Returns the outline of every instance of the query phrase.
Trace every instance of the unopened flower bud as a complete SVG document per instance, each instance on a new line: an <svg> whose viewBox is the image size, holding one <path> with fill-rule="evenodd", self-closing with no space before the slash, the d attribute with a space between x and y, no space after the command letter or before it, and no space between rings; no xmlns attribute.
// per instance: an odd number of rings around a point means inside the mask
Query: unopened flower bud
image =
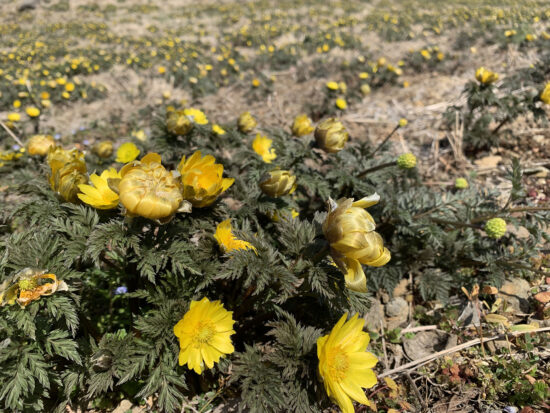
<svg viewBox="0 0 550 413"><path fill-rule="evenodd" d="M400 168L405 169L411 169L415 167L417 162L417 159L415 155L411 153L407 153L400 155L397 160L397 164Z"/></svg>
<svg viewBox="0 0 550 413"><path fill-rule="evenodd" d="M290 194L294 192L297 186L296 181L296 177L287 170L283 170L275 169L264 176L259 185L262 191L267 195L274 198Z"/></svg>
<svg viewBox="0 0 550 413"><path fill-rule="evenodd" d="M111 156L113 152L113 143L110 141L102 141L93 146L93 152L98 156L102 158L107 158Z"/></svg>
<svg viewBox="0 0 550 413"><path fill-rule="evenodd" d="M455 188L458 189L465 189L469 187L468 181L464 178L456 178L455 183Z"/></svg>
<svg viewBox="0 0 550 413"><path fill-rule="evenodd" d="M486 222L485 227L485 231L490 238L498 239L505 235L506 231L506 221L501 218L492 218Z"/></svg>
<svg viewBox="0 0 550 413"><path fill-rule="evenodd" d="M345 128L341 122L334 118L330 118L321 122L317 127L314 134L317 145L326 152L331 153L336 153L343 149L349 137L349 136Z"/></svg>

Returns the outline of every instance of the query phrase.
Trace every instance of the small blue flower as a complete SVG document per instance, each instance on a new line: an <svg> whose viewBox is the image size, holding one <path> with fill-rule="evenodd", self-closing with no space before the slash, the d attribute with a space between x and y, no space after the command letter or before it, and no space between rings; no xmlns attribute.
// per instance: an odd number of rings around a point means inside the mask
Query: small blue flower
<svg viewBox="0 0 550 413"><path fill-rule="evenodd" d="M80 126L79 129L79 131L84 131L86 128L84 126Z"/></svg>
<svg viewBox="0 0 550 413"><path fill-rule="evenodd" d="M54 139L57 140L61 139L61 134L58 133L54 135Z"/></svg>
<svg viewBox="0 0 550 413"><path fill-rule="evenodd" d="M21 149L20 145L15 144L15 145L12 146L12 149L15 151L19 151L17 150Z"/></svg>
<svg viewBox="0 0 550 413"><path fill-rule="evenodd" d="M86 139L82 141L83 145L88 146L90 143L91 142L87 139Z"/></svg>
<svg viewBox="0 0 550 413"><path fill-rule="evenodd" d="M125 286L120 286L118 287L117 287L114 294L116 295L120 295L125 294L128 292L128 288Z"/></svg>

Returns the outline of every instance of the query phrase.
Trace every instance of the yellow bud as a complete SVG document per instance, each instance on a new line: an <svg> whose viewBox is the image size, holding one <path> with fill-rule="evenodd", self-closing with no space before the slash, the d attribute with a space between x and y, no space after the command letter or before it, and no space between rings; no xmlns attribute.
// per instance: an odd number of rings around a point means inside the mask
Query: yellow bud
<svg viewBox="0 0 550 413"><path fill-rule="evenodd" d="M93 148L93 152L98 156L102 158L108 158L112 155L113 151L113 142L109 141L102 141L97 143L96 143Z"/></svg>
<svg viewBox="0 0 550 413"><path fill-rule="evenodd" d="M411 153L406 153L399 156L396 162L399 167L403 169L411 169L415 167L417 162L417 159L415 155Z"/></svg>
<svg viewBox="0 0 550 413"><path fill-rule="evenodd" d="M542 101L547 104L550 104L550 82L546 83L545 87L541 93L540 96L541 101Z"/></svg>
<svg viewBox="0 0 550 413"><path fill-rule="evenodd" d="M273 198L279 197L293 193L297 187L296 178L290 171L275 169L264 176L260 181L259 185L263 193Z"/></svg>
<svg viewBox="0 0 550 413"><path fill-rule="evenodd" d="M481 84L488 85L493 83L498 80L498 74L489 70L488 70L483 67L479 67L476 71L475 76L476 80L478 80Z"/></svg>
<svg viewBox="0 0 550 413"><path fill-rule="evenodd" d="M345 128L341 122L334 118L329 118L320 123L315 130L314 136L318 147L329 153L336 153L343 149L349 137L349 136Z"/></svg>

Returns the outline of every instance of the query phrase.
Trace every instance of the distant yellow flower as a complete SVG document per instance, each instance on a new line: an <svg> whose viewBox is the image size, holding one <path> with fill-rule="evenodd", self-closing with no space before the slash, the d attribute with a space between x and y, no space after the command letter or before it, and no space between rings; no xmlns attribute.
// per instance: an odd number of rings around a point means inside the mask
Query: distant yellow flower
<svg viewBox="0 0 550 413"><path fill-rule="evenodd" d="M166 72L166 68L163 66L159 66L158 69L158 73L160 74L164 74Z"/></svg>
<svg viewBox="0 0 550 413"><path fill-rule="evenodd" d="M179 357L179 365L187 364L188 368L194 370L197 374L201 374L205 367L212 368L224 355L234 353L234 348L231 341L231 335L235 333L233 326L235 322L232 317L233 313L226 310L220 301L210 302L206 297L199 301L192 301L189 310L174 327L174 333L179 339L180 350Z"/></svg>
<svg viewBox="0 0 550 413"><path fill-rule="evenodd" d="M326 87L330 90L337 90L339 89L339 85L338 82L332 81L330 81L326 83Z"/></svg>
<svg viewBox="0 0 550 413"><path fill-rule="evenodd" d="M365 209L379 202L379 196L375 194L356 201L352 199L342 198L336 202L330 199L328 205L329 212L323 224L323 232L331 248L331 255L335 262L344 274L347 287L357 292L366 292L366 277L360 264L377 267L385 265L391 258L389 250L384 247L382 237L375 231L376 225L374 219Z"/></svg>
<svg viewBox="0 0 550 413"><path fill-rule="evenodd" d="M429 51L425 49L424 49L420 52L422 56L422 57L427 60L431 59L431 55Z"/></svg>
<svg viewBox="0 0 550 413"><path fill-rule="evenodd" d="M476 71L475 76L476 80L477 80L482 84L486 85L491 84L498 80L499 77L497 73L491 71L486 69L483 67L479 67Z"/></svg>
<svg viewBox="0 0 550 413"><path fill-rule="evenodd" d="M404 127L408 124L408 120L405 118L401 118L398 123L398 124L400 127Z"/></svg>
<svg viewBox="0 0 550 413"><path fill-rule="evenodd" d="M231 222L230 219L227 219L218 224L215 232L214 237L218 243L221 249L226 253L234 250L255 249L250 243L242 240L236 239L232 232Z"/></svg>
<svg viewBox="0 0 550 413"><path fill-rule="evenodd" d="M359 74L359 78L362 79L367 79L369 76L370 75L366 72L362 72Z"/></svg>
<svg viewBox="0 0 550 413"><path fill-rule="evenodd" d="M132 161L136 159L139 155L140 151L134 143L130 142L126 142L119 147L117 151L117 156L115 161L121 163L127 163Z"/></svg>
<svg viewBox="0 0 550 413"><path fill-rule="evenodd" d="M75 84L71 82L70 82L65 85L65 89L67 92L71 92L74 91L75 87Z"/></svg>
<svg viewBox="0 0 550 413"><path fill-rule="evenodd" d="M301 114L296 116L293 123L292 127L291 127L293 135L297 137L301 137L309 134L313 132L314 130L311 119L305 114Z"/></svg>
<svg viewBox="0 0 550 413"><path fill-rule="evenodd" d="M140 129L132 132L132 136L136 138L138 140L142 142L146 141L147 140L147 136L145 132L141 129Z"/></svg>
<svg viewBox="0 0 550 413"><path fill-rule="evenodd" d="M221 126L217 124L213 124L212 127L212 131L217 135L221 136L226 134L226 132Z"/></svg>
<svg viewBox="0 0 550 413"><path fill-rule="evenodd" d="M533 41L537 39L537 36L533 34L526 34L525 39L529 42Z"/></svg>
<svg viewBox="0 0 550 413"><path fill-rule="evenodd" d="M250 132L257 126L257 122L255 118L252 116L250 112L245 112L240 115L240 116L238 120L238 128L241 132L245 133L249 133Z"/></svg>
<svg viewBox="0 0 550 413"><path fill-rule="evenodd" d="M29 155L33 156L34 155L45 156L48 152L50 148L55 145L53 137L49 135L35 135L27 142L27 148Z"/></svg>
<svg viewBox="0 0 550 413"><path fill-rule="evenodd" d="M260 86L260 80L256 78L255 77L252 81L252 86L256 88Z"/></svg>
<svg viewBox="0 0 550 413"><path fill-rule="evenodd" d="M38 117L40 115L40 111L38 108L34 107L27 107L26 110L27 115L32 118Z"/></svg>
<svg viewBox="0 0 550 413"><path fill-rule="evenodd" d="M9 113L7 117L10 122L16 122L20 121L21 117L19 113L12 112L14 113Z"/></svg>
<svg viewBox="0 0 550 413"><path fill-rule="evenodd" d="M17 108L21 107L21 101L17 99L18 100L14 100L13 105L13 107L17 109Z"/></svg>
<svg viewBox="0 0 550 413"><path fill-rule="evenodd" d="M540 97L541 101L542 101L547 104L550 104L550 82L546 83L545 87L541 93Z"/></svg>
<svg viewBox="0 0 550 413"><path fill-rule="evenodd" d="M188 117L191 121L197 124L202 125L208 124L208 120L205 114L205 113L198 109L192 108L188 108L183 111L184 115Z"/></svg>
<svg viewBox="0 0 550 413"><path fill-rule="evenodd" d="M220 194L227 190L234 182L234 178L223 178L223 165L215 163L215 158L210 155L202 156L200 151L196 151L193 155L188 158L183 156L177 168L181 175L182 188L183 198L191 203L195 207L202 208L210 205L218 198Z"/></svg>
<svg viewBox="0 0 550 413"><path fill-rule="evenodd" d="M370 94L371 92L371 88L369 84L366 83L361 85L360 90L363 96L366 96Z"/></svg>
<svg viewBox="0 0 550 413"><path fill-rule="evenodd" d="M56 276L50 273L46 274L46 271L37 270L35 269L25 268L7 280L0 284L0 306L18 304L23 308L32 302L38 300L42 296L46 296L51 295L57 291L68 291L68 286L64 281L58 280Z"/></svg>
<svg viewBox="0 0 550 413"><path fill-rule="evenodd" d="M252 144L253 150L260 156L261 156L264 162L269 163L277 157L275 151L275 149L271 147L273 141L266 136L262 136L258 132Z"/></svg>
<svg viewBox="0 0 550 413"><path fill-rule="evenodd" d="M262 178L259 184L262 191L267 195L274 198L291 194L297 189L296 176L289 171L277 169L271 171Z"/></svg>
<svg viewBox="0 0 550 413"><path fill-rule="evenodd" d="M505 32L504 31L505 37L509 37L513 36L517 34L516 30L507 30Z"/></svg>
<svg viewBox="0 0 550 413"><path fill-rule="evenodd" d="M378 362L377 358L371 353L366 351L370 340L370 335L362 330L365 321L356 314L346 323L348 315L346 312L340 319L329 334L317 339L317 353L319 361L319 372L323 380L326 391L329 397L335 400L343 413L351 413L355 411L352 400L368 406L370 403L365 394L363 388L370 388L376 385L377 381L376 375L372 369Z"/></svg>
<svg viewBox="0 0 550 413"><path fill-rule="evenodd" d="M185 115L185 110L178 110L176 111L172 111L168 114L166 124L167 130L176 135L185 135L189 133L193 128L193 124L189 117Z"/></svg>
<svg viewBox="0 0 550 413"><path fill-rule="evenodd" d="M345 99L343 98L337 98L335 102L336 105L338 109L343 110L347 108L347 103Z"/></svg>
<svg viewBox="0 0 550 413"><path fill-rule="evenodd" d="M109 179L116 180L121 180L121 175L113 168L103 171L100 176L93 174L90 176L90 180L93 185L82 184L78 185L81 192L77 195L79 199L97 209L112 209L117 207L119 202L119 195L110 188L109 183Z"/></svg>
<svg viewBox="0 0 550 413"><path fill-rule="evenodd" d="M153 153L149 153L140 160L126 164L120 171L121 178L118 188L120 202L126 209L129 215L136 215L163 222L169 221L182 205L182 197L179 183L172 173L166 170L162 164L160 155Z"/></svg>

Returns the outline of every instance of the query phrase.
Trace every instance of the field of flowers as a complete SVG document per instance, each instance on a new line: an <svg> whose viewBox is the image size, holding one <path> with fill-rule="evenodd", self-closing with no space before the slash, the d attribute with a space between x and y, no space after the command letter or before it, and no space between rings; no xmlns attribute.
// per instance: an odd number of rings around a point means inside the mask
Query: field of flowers
<svg viewBox="0 0 550 413"><path fill-rule="evenodd" d="M550 7L544 0L337 0L326 2L318 0L20 0L0 3L0 412L341 412L529 413L550 411Z"/></svg>

